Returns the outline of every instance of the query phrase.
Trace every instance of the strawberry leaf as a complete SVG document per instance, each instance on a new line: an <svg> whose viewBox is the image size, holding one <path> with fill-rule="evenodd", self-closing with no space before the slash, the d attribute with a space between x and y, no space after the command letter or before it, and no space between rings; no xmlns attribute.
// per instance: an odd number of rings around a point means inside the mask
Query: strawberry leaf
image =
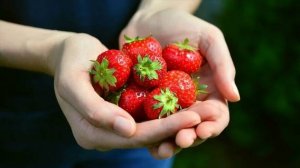
<svg viewBox="0 0 300 168"><path fill-rule="evenodd" d="M196 95L201 94L207 94L208 92L206 91L208 87L208 85L204 84L200 84L200 78L198 74L192 74L192 77L193 81L196 86Z"/></svg>
<svg viewBox="0 0 300 168"><path fill-rule="evenodd" d="M125 42L127 43L131 43L137 41L139 41L144 39L146 38L142 38L138 36L134 38L132 38L126 35L124 35Z"/></svg>
<svg viewBox="0 0 300 168"><path fill-rule="evenodd" d="M174 44L178 47L180 48L178 49L184 50L195 51L196 49L196 48L190 45L189 44L189 39L187 38L185 38L183 42L177 42Z"/></svg>

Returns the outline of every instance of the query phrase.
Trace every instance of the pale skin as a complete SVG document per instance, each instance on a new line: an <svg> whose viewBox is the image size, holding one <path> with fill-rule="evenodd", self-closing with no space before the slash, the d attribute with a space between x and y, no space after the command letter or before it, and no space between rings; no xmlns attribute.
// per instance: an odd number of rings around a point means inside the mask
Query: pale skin
<svg viewBox="0 0 300 168"><path fill-rule="evenodd" d="M55 93L60 106L72 130L74 137L79 145L86 149L108 150L118 148L127 148L148 147L154 157L161 159L173 156L179 148L188 148L199 144L209 138L219 135L227 127L229 120L229 112L227 101L235 102L240 99L234 82L235 70L223 36L220 30L214 26L190 14L196 9L200 1L144 0L136 13L120 35L120 45L123 44L123 34L134 36L142 36L150 33L164 45L170 42L180 41L187 37L198 47L207 60L200 73L201 81L209 86L208 90L209 94L200 96L197 102L189 108L165 118L139 123L135 123L133 119L127 112L115 105L105 101L94 92L88 72L92 63L88 60L95 60L98 54L108 49L99 40L87 34L48 30L19 25L0 20L0 66L15 68L45 73L54 76Z"/></svg>

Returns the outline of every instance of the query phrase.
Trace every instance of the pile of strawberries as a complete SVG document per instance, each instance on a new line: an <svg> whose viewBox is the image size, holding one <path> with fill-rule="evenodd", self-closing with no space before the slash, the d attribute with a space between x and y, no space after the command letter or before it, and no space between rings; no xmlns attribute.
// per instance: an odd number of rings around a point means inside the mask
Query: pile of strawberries
<svg viewBox="0 0 300 168"><path fill-rule="evenodd" d="M159 42L154 37L150 36L142 38L138 37L132 38L125 36L126 43L123 45L121 50L111 49L101 53L95 61L90 71L93 86L96 92L105 99L116 104L131 114L134 119L138 122L160 118L168 116L181 109L191 106L196 101L197 93L205 93L206 85L200 85L198 78L192 79L193 73L198 72L204 59L197 49L189 45L189 40L187 39L180 43L175 43L169 44L163 48Z"/></svg>

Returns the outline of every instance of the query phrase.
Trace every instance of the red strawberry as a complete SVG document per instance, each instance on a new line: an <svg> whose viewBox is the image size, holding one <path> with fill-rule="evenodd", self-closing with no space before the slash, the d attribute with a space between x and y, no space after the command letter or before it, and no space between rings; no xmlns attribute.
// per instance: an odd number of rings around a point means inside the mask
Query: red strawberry
<svg viewBox="0 0 300 168"><path fill-rule="evenodd" d="M102 97L103 91L103 90L98 83L93 83L92 81L92 85L94 89L100 97L101 95Z"/></svg>
<svg viewBox="0 0 300 168"><path fill-rule="evenodd" d="M141 56L139 54L137 64L134 65L133 72L133 77L136 83L140 85L141 86L149 88L157 86L159 84L160 78L161 80L166 73L167 71L167 66L165 60L160 56L151 55Z"/></svg>
<svg viewBox="0 0 300 168"><path fill-rule="evenodd" d="M168 71L166 75L164 77L160 82L159 87L162 88L168 88L174 93L175 93L178 98L178 104L183 108L189 107L189 106L193 104L196 100L197 89L195 84L193 80L190 75L182 71L174 70L172 71Z"/></svg>
<svg viewBox="0 0 300 168"><path fill-rule="evenodd" d="M92 79L94 84L98 84L102 90L103 90L107 93L109 91L114 91L122 87L126 82L130 74L132 63L131 59L125 54L118 50L107 50L99 55L96 61L93 61L94 63L92 70L90 72L92 76ZM99 90L99 88L96 89Z"/></svg>
<svg viewBox="0 0 300 168"><path fill-rule="evenodd" d="M138 55L142 55L143 56L147 55L151 56L154 55L156 56L161 55L162 49L162 48L160 44L156 39L151 36L149 36L144 38L138 37L135 38L131 38L125 35L124 37L126 42L122 47L122 51L128 55L129 55L135 65L136 61L137 63L137 59Z"/></svg>
<svg viewBox="0 0 300 168"><path fill-rule="evenodd" d="M165 60L166 61L168 66L168 70L180 70L185 72L189 74L191 74L198 71L203 61L203 58L199 52L193 47L189 45L189 40L185 39L182 43L178 43L170 44L165 47L162 52L162 55Z"/></svg>
<svg viewBox="0 0 300 168"><path fill-rule="evenodd" d="M149 91L143 88L136 85L136 84L133 83L129 85L121 94L118 105L125 110L138 122L142 121L146 118L145 117L143 106L143 103L146 98L147 94L148 96Z"/></svg>
<svg viewBox="0 0 300 168"><path fill-rule="evenodd" d="M156 88L149 94L144 102L144 109L146 116L148 120L156 119L168 116L175 112L179 109L178 100L178 99L175 94L168 89L169 88L166 89Z"/></svg>

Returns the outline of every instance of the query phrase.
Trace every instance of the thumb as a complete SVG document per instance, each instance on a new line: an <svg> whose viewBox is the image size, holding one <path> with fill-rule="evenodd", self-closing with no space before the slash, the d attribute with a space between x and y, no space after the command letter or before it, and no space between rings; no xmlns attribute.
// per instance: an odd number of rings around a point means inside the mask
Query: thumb
<svg viewBox="0 0 300 168"><path fill-rule="evenodd" d="M235 102L240 100L240 97L238 89L234 80L235 75L235 71L233 66L222 64L218 64L213 71L214 75L214 80L218 88L224 97L228 100L232 102Z"/></svg>
<svg viewBox="0 0 300 168"><path fill-rule="evenodd" d="M212 29L216 31L211 31L209 32L214 32L203 37L202 42L199 46L200 50L205 56L209 65L212 70L214 78L215 84L216 82L217 87L225 98L230 101L234 102L240 100L240 97L239 92L236 85L234 81L235 75L235 68L232 60L225 40L223 35L219 29Z"/></svg>

